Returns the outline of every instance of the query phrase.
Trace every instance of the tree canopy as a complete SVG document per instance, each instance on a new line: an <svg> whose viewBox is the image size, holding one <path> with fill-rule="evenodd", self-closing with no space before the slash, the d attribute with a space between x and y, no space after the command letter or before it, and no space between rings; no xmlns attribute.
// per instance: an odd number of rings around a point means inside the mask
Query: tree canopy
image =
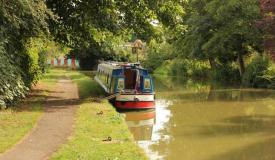
<svg viewBox="0 0 275 160"><path fill-rule="evenodd" d="M2 0L0 3L0 69L0 106L11 103L17 99L22 98L33 82L36 82L41 74L41 68L38 63L39 59L38 53L43 49L43 45L38 45L39 41L34 41L34 39L43 39L45 40L49 33L48 24L48 20L53 17L51 11L47 7L43 1L17 0ZM44 41L40 41L40 43L44 43Z"/></svg>
<svg viewBox="0 0 275 160"><path fill-rule="evenodd" d="M259 3L257 0L246 0L242 1L234 0L223 1L217 0L191 0L186 7L188 11L184 18L185 19L183 23L187 26L177 43L183 55L189 57L201 59L208 59L213 66L218 63L223 64L229 63L238 59L242 62L242 56L252 52L251 50L261 51L261 43L263 36L260 28L257 27L256 23L261 17ZM243 64L240 64L241 70L242 71Z"/></svg>
<svg viewBox="0 0 275 160"><path fill-rule="evenodd" d="M147 44L147 54L153 53L147 56L147 60L155 59L159 63L176 60L183 65L191 64L187 61L195 61L204 63L208 62L213 70L226 67L236 63L239 67L240 76L245 73L245 58L255 52L263 53L263 39L268 36L262 32L273 34L273 14L269 15L273 8L265 5L265 0L261 0L262 6L258 0L228 0L224 1L218 0L98 0L47 0L43 1L33 0L1 0L0 5L0 45L1 63L5 65L0 68L2 75L13 75L18 78L1 78L1 86L5 86L0 89L1 94L9 92L9 96L0 97L0 103L9 101L17 94L15 90L23 91L24 89L16 89L8 86L18 86L29 86L38 79L41 73L41 52L46 53L47 47L52 39L71 49L69 56L74 56L80 59L81 65L84 69L92 69L99 59L107 60L130 61L130 55L124 44L140 39ZM148 65L154 67L159 65ZM265 19L261 21L264 15Z"/></svg>

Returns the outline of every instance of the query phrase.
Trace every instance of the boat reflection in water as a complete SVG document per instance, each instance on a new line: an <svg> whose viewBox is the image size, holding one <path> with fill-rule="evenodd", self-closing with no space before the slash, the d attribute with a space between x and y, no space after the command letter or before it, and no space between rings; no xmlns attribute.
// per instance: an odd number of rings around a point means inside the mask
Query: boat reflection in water
<svg viewBox="0 0 275 160"><path fill-rule="evenodd" d="M153 145L158 144L166 144L170 142L171 138L168 134L162 132L166 130L165 127L169 121L172 115L169 109L167 108L173 103L170 101L158 99L156 103L155 109L138 111L126 112L120 114L124 114L126 122L129 128L129 129L133 135L136 142L144 151L147 156L148 156L150 160L155 160L164 159L165 157L163 153L161 152L166 152L166 150L165 149L160 152L156 148L152 147Z"/></svg>
<svg viewBox="0 0 275 160"><path fill-rule="evenodd" d="M135 141L142 141L151 140L152 137L153 127L155 123L155 110L153 109L149 109L151 110L136 111L122 112L124 113L121 113L125 115L125 119L130 131L133 134Z"/></svg>

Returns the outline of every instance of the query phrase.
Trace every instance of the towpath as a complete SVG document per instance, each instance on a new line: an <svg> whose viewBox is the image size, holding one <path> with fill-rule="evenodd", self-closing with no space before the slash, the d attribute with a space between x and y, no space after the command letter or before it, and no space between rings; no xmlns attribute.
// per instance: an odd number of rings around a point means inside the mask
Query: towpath
<svg viewBox="0 0 275 160"><path fill-rule="evenodd" d="M37 124L30 133L11 149L4 153L0 155L0 160L44 160L49 158L62 144L66 142L68 138L71 134L73 130L74 115L76 111L78 100L78 93L77 86L69 79L65 77L59 79L56 85L51 89L40 87L39 90L46 90L50 93L47 97L45 102L43 102L44 106L44 113L40 119Z"/></svg>

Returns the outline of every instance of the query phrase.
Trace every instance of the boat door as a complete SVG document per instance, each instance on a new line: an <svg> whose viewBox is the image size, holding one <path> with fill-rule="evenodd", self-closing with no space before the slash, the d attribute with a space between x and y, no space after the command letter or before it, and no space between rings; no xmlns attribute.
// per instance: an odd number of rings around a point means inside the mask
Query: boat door
<svg viewBox="0 0 275 160"><path fill-rule="evenodd" d="M124 69L125 85L125 91L131 91L135 89L136 89L137 79L138 73L137 69L127 68Z"/></svg>

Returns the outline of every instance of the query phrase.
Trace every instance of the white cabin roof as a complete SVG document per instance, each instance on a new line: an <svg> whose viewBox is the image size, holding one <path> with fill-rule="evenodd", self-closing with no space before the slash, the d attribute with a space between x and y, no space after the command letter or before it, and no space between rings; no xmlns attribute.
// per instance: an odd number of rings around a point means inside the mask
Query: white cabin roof
<svg viewBox="0 0 275 160"><path fill-rule="evenodd" d="M104 61L102 62L98 65L98 71L101 71L108 74L112 74L113 70L118 69L120 69L125 66L135 66L142 69L142 66L141 68L140 63L133 63L121 62L117 62L107 61L109 62Z"/></svg>

